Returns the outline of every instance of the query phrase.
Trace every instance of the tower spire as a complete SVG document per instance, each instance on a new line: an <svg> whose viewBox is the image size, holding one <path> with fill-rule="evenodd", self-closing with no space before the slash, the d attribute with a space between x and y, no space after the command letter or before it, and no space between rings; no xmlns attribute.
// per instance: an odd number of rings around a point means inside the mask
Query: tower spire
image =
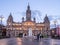
<svg viewBox="0 0 60 45"><path fill-rule="evenodd" d="M30 6L28 1L28 8L27 6L28 10L30 10Z"/></svg>
<svg viewBox="0 0 60 45"><path fill-rule="evenodd" d="M26 21L31 21L31 12L29 2L27 7L26 14Z"/></svg>

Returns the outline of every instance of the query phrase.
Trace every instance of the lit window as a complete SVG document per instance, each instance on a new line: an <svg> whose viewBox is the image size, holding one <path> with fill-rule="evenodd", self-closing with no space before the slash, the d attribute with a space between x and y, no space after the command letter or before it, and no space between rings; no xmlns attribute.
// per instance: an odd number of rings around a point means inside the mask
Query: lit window
<svg viewBox="0 0 60 45"><path fill-rule="evenodd" d="M54 33L54 31L51 32Z"/></svg>
<svg viewBox="0 0 60 45"><path fill-rule="evenodd" d="M38 30L38 28L35 29Z"/></svg>
<svg viewBox="0 0 60 45"><path fill-rule="evenodd" d="M18 25L17 23L16 25Z"/></svg>
<svg viewBox="0 0 60 45"><path fill-rule="evenodd" d="M12 29L15 30L15 28Z"/></svg>
<svg viewBox="0 0 60 45"><path fill-rule="evenodd" d="M21 31L21 28L20 29Z"/></svg>
<svg viewBox="0 0 60 45"><path fill-rule="evenodd" d="M19 25L21 25L20 23Z"/></svg>
<svg viewBox="0 0 60 45"><path fill-rule="evenodd" d="M18 30L20 28L15 28Z"/></svg>
<svg viewBox="0 0 60 45"><path fill-rule="evenodd" d="M14 23L13 25L15 25Z"/></svg>
<svg viewBox="0 0 60 45"><path fill-rule="evenodd" d="M11 25L10 22L9 25Z"/></svg>
<svg viewBox="0 0 60 45"><path fill-rule="evenodd" d="M42 31L42 28L41 29Z"/></svg>

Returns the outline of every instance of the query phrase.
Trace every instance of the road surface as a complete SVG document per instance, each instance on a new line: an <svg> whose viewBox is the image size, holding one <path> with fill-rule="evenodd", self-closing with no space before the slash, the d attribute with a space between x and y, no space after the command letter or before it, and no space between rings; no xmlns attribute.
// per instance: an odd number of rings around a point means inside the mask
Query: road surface
<svg viewBox="0 0 60 45"><path fill-rule="evenodd" d="M0 45L60 45L60 40L56 39L46 38L40 39L39 41L34 39L26 38L8 38L6 39L0 39Z"/></svg>

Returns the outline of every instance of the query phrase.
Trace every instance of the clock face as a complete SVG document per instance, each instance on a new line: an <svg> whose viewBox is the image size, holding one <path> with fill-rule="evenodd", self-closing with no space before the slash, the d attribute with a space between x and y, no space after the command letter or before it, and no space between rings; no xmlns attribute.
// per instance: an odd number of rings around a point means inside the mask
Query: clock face
<svg viewBox="0 0 60 45"><path fill-rule="evenodd" d="M28 15L30 15L29 12Z"/></svg>
<svg viewBox="0 0 60 45"><path fill-rule="evenodd" d="M28 14L28 17L30 17L30 14Z"/></svg>

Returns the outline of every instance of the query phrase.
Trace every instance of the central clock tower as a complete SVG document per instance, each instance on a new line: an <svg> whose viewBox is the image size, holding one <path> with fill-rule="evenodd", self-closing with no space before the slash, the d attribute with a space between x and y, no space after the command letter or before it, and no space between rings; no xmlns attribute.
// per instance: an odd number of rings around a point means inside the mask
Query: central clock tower
<svg viewBox="0 0 60 45"><path fill-rule="evenodd" d="M31 21L31 12L29 4L28 4L26 12L26 21Z"/></svg>

